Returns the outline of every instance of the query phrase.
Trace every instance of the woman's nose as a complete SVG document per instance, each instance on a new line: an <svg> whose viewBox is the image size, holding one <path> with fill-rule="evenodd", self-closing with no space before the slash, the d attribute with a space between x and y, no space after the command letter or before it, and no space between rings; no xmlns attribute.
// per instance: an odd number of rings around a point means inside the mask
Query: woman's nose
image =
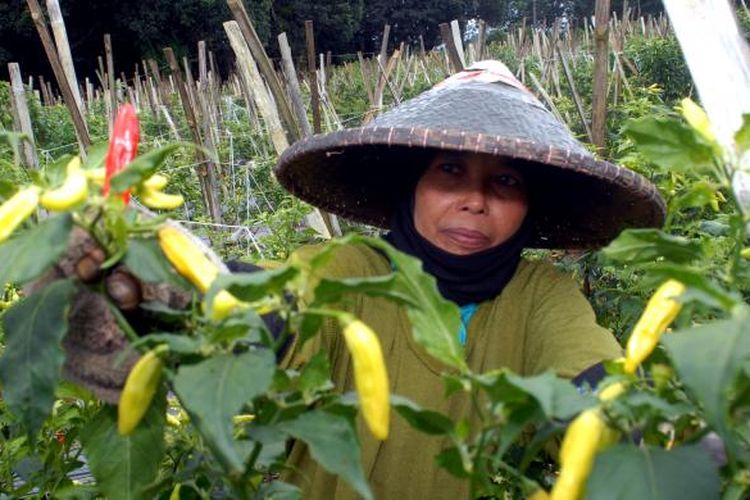
<svg viewBox="0 0 750 500"><path fill-rule="evenodd" d="M486 194L483 189L477 186L468 186L463 190L460 202L460 210L472 213L479 214L485 213L487 209L486 198Z"/></svg>

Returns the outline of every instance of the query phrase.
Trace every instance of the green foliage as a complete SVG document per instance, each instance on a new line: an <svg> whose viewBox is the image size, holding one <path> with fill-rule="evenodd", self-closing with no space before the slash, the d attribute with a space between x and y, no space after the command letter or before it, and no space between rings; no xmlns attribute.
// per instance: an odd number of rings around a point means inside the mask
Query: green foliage
<svg viewBox="0 0 750 500"><path fill-rule="evenodd" d="M155 400L144 417L143 423L128 436L122 436L117 431L117 408L110 406L103 407L87 426L80 437L92 472L98 479L97 488L109 498L120 499L146 498L144 490L156 477L164 452L164 430L165 396L162 392Z"/></svg>
<svg viewBox="0 0 750 500"><path fill-rule="evenodd" d="M67 311L73 290L73 283L63 280L52 285L22 301L3 316L6 346L0 366L0 378L3 382L4 390L3 396L12 412L22 418L28 429L30 437L38 431L51 409L54 402L54 393L57 387L64 358L61 342L67 330Z"/></svg>
<svg viewBox="0 0 750 500"><path fill-rule="evenodd" d="M720 482L717 468L707 451L700 445L683 446L669 451L658 448L648 447L638 448L625 445L618 445L597 457L592 476L588 483L587 492L591 498L601 498L614 497L626 500L655 499L660 498L701 499L716 498Z"/></svg>
<svg viewBox="0 0 750 500"><path fill-rule="evenodd" d="M676 37L672 35L664 38L653 37L649 38L637 37L627 40L624 50L625 55L633 61L639 71L638 82L645 87L655 84L664 89L663 98L667 103L671 103L682 97L692 94L692 81Z"/></svg>

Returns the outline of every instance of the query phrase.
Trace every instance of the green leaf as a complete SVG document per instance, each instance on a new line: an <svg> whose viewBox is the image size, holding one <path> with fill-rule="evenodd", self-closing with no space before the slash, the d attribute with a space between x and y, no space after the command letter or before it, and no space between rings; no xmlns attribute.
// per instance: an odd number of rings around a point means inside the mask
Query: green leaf
<svg viewBox="0 0 750 500"><path fill-rule="evenodd" d="M435 411L422 409L420 406L407 398L393 394L390 397L391 406L413 427L425 433L432 435L446 435L451 433L454 429L454 424L447 416Z"/></svg>
<svg viewBox="0 0 750 500"><path fill-rule="evenodd" d="M692 391L703 406L707 420L725 440L728 446L732 446L733 440L728 438L728 419L729 399L728 392L733 386L750 354L750 319L746 313L724 321L719 321L686 330L680 330L673 334L664 336L662 340L680 376L682 383Z"/></svg>
<svg viewBox="0 0 750 500"><path fill-rule="evenodd" d="M268 500L298 500L302 498L302 491L296 486L276 479L270 482L264 482L260 487L258 491L257 498Z"/></svg>
<svg viewBox="0 0 750 500"><path fill-rule="evenodd" d="M182 142L174 142L150 151L137 157L123 170L115 175L111 179L111 186L113 191L118 192L123 192L155 174L169 156L182 147L195 147L192 143Z"/></svg>
<svg viewBox="0 0 750 500"><path fill-rule="evenodd" d="M700 258L703 254L702 244L696 241L691 241L683 237L673 236L656 229L630 229L624 231L613 241L601 251L604 256L615 261L635 264L637 263L652 262L658 259L664 259L677 263L685 263Z"/></svg>
<svg viewBox="0 0 750 500"><path fill-rule="evenodd" d="M103 167L108 150L109 142L102 142L93 145L88 149L85 161L83 163L83 169L87 170L99 168Z"/></svg>
<svg viewBox="0 0 750 500"><path fill-rule="evenodd" d="M39 276L55 262L66 249L73 222L71 217L66 213L46 220L0 245L0 262L4 263L0 268L0 291L7 282L25 283Z"/></svg>
<svg viewBox="0 0 750 500"><path fill-rule="evenodd" d="M302 313L293 318L297 324L296 330L299 337L298 342L299 346L301 346L310 339L314 337L319 331L324 322L325 318L318 314L306 314L303 310Z"/></svg>
<svg viewBox="0 0 750 500"><path fill-rule="evenodd" d="M373 496L362 469L360 462L360 448L355 431L350 421L345 418L319 410L315 410L303 414L293 420L285 422L279 425L282 430L296 439L303 441L308 445L312 457L330 473L338 475L343 479L360 495L368 500L372 500Z"/></svg>
<svg viewBox="0 0 750 500"><path fill-rule="evenodd" d="M154 399L143 419L130 435L122 437L117 430L117 407L107 405L97 414L81 435L81 439L89 466L97 481L98 486L107 498L114 500L120 499L127 500L145 498L143 488L153 481L156 477L164 451L164 430L166 406L166 396L162 391Z"/></svg>
<svg viewBox="0 0 750 500"><path fill-rule="evenodd" d="M718 186L704 180L700 180L691 184L673 203L673 209L694 208L699 208L713 202L718 203L718 199L716 194L718 190Z"/></svg>
<svg viewBox="0 0 750 500"><path fill-rule="evenodd" d="M286 284L298 275L299 271L295 268L284 266L275 269L246 273L219 274L206 294L205 302L211 304L215 295L221 290L225 289L240 300L250 302L256 301L273 294L282 293Z"/></svg>
<svg viewBox="0 0 750 500"><path fill-rule="evenodd" d="M150 333L131 343L131 349L140 351L143 350L142 346L147 346L151 348L161 345L167 345L169 352L181 354L199 354L204 347L204 342L198 337L190 336L186 334L168 333Z"/></svg>
<svg viewBox="0 0 750 500"><path fill-rule="evenodd" d="M181 402L190 415L191 419L218 460L228 473L240 473L243 469L243 458L237 453L232 440L232 417L240 413L243 406L257 396L265 392L271 384L275 368L275 355L269 350L247 351L238 355L227 354L214 357L193 365L184 365L180 367L174 379L174 388Z"/></svg>
<svg viewBox="0 0 750 500"><path fill-rule="evenodd" d="M435 457L437 464L445 469L454 476L464 479L470 477L470 475L465 468L460 451L455 445L442 451Z"/></svg>
<svg viewBox="0 0 750 500"><path fill-rule="evenodd" d="M459 342L457 333L460 325L460 316L458 306L442 297L437 289L435 278L423 272L421 261L397 250L381 239L358 236L350 240L355 243L361 243L385 252L396 270L393 287L402 296L408 298L407 314L412 324L414 338L431 355L447 365L463 371L467 369L463 348Z"/></svg>
<svg viewBox="0 0 750 500"><path fill-rule="evenodd" d="M745 113L742 118L743 120L742 126L740 128L735 134L734 138L740 153L750 149L750 113Z"/></svg>
<svg viewBox="0 0 750 500"><path fill-rule="evenodd" d="M402 304L408 304L414 307L418 306L402 287L397 274L364 278L322 279L315 289L315 298L312 307L318 307L322 305L340 302L345 293L360 293L372 296L385 297Z"/></svg>
<svg viewBox="0 0 750 500"><path fill-rule="evenodd" d="M75 157L68 153L57 158L51 163L45 166L43 171L44 177L49 188L56 188L62 185L65 179L67 172L67 164Z"/></svg>
<svg viewBox="0 0 750 500"><path fill-rule="evenodd" d="M706 452L700 445L686 446L667 451L659 448L618 445L598 455L587 484L586 498L595 499L642 500L663 500L668 499L693 500L708 500L720 497L720 483L717 467Z"/></svg>
<svg viewBox="0 0 750 500"><path fill-rule="evenodd" d="M299 390L306 394L322 390L332 389L332 383L330 380L330 365L328 355L325 351L320 351L314 356L303 367L299 377L298 384Z"/></svg>
<svg viewBox="0 0 750 500"><path fill-rule="evenodd" d="M0 377L3 387L3 396L11 411L23 421L30 434L36 433L51 410L54 400L54 394L59 381L64 358L61 342L67 330L67 313L71 296L74 291L74 284L67 280L60 280L53 283L12 307L3 317L6 347L0 362Z"/></svg>
<svg viewBox="0 0 750 500"><path fill-rule="evenodd" d="M0 200L5 200L11 197L17 190L15 184L10 181L0 179Z"/></svg>
<svg viewBox="0 0 750 500"><path fill-rule="evenodd" d="M733 292L727 291L715 283L701 270L668 263L649 265L646 269L651 273L657 275L678 280L690 288L681 298L682 303L691 300L697 300L711 307L715 307L728 311L732 310L736 306L743 303L742 298Z"/></svg>
<svg viewBox="0 0 750 500"><path fill-rule="evenodd" d="M29 141L29 138L27 134L13 132L2 130L0 133L0 143L4 142L10 146L13 152L14 162L15 165L18 165L20 157L20 152L21 144L24 140Z"/></svg>
<svg viewBox="0 0 750 500"><path fill-rule="evenodd" d="M193 289L174 269L169 263L155 239L130 239L127 245L127 249L124 258L124 263L133 274L142 281L152 283L168 283L187 290Z"/></svg>
<svg viewBox="0 0 750 500"><path fill-rule="evenodd" d="M681 121L670 118L659 118L648 116L628 123L624 129L625 134L634 142L637 148L647 159L660 166L669 170L692 171L699 171L710 165L714 158L713 148L690 127Z"/></svg>
<svg viewBox="0 0 750 500"><path fill-rule="evenodd" d="M510 373L506 373L506 380L511 384L531 396L539 405L547 418L567 419L572 417L584 409L595 404L595 398L579 394L572 382L557 377L551 372L546 372L537 376L523 377Z"/></svg>

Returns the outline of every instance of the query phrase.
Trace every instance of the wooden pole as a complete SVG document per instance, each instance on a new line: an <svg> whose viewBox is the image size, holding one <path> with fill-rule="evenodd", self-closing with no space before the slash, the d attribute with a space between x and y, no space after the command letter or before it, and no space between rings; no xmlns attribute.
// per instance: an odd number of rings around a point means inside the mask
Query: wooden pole
<svg viewBox="0 0 750 500"><path fill-rule="evenodd" d="M16 131L26 134L28 140L23 142L21 150L21 155L22 163L28 168L36 170L39 166L35 148L35 140L25 94L25 89L23 83L19 66L17 63L9 63L8 66L11 83L11 101Z"/></svg>
<svg viewBox="0 0 750 500"><path fill-rule="evenodd" d="M321 132L321 124L320 103L317 80L314 33L312 20L305 20L305 34L307 53L307 62L310 85L311 103L313 118L313 130L316 134Z"/></svg>
<svg viewBox="0 0 750 500"><path fill-rule="evenodd" d="M281 33L278 38L284 73L291 98L292 106L304 137L312 135L312 131L303 102L290 47L287 38L286 33Z"/></svg>
<svg viewBox="0 0 750 500"><path fill-rule="evenodd" d="M274 107L270 96L267 91L255 61L242 35L241 29L236 21L228 21L223 24L238 63L243 84L248 86L247 93L253 97L267 127L276 152L280 154L287 148L289 144L278 113Z"/></svg>
<svg viewBox="0 0 750 500"><path fill-rule="evenodd" d="M31 12L32 19L39 35L56 79L63 95L63 99L71 115L78 142L81 155L85 156L87 150L91 145L90 137L83 117L76 104L73 92L68 82L47 28L41 8L37 0L26 0Z"/></svg>
<svg viewBox="0 0 750 500"><path fill-rule="evenodd" d="M298 135L298 132L293 132L297 127L289 102L278 78L252 24L241 0L226 0L241 30L247 44L260 71L267 83L270 91L276 102L279 114L286 131L290 134L288 138Z"/></svg>
<svg viewBox="0 0 750 500"><path fill-rule="evenodd" d="M457 20L452 20L450 24L453 39L453 43L455 47L459 57L461 61L462 67L466 67L466 58L464 50L460 28Z"/></svg>
<svg viewBox="0 0 750 500"><path fill-rule="evenodd" d="M232 48L236 55L243 85L247 87L246 93L253 96L260 112L269 130L273 145L279 155L289 146L277 110L272 103L255 62L254 58L248 46L238 23L234 21L230 21L223 24ZM331 238L331 232L327 226L324 219L319 210L315 209L307 218L307 222L313 229L326 238Z"/></svg>
<svg viewBox="0 0 750 500"><path fill-rule="evenodd" d="M104 36L104 41L106 65L107 77L107 82L109 94L109 100L112 112L112 124L117 111L117 102L116 87L114 69L113 54L111 38L111 34L107 33Z"/></svg>
<svg viewBox="0 0 750 500"><path fill-rule="evenodd" d="M561 50L559 45L556 46L558 55L563 67L564 73L573 97L576 108L587 135L589 141L594 143L594 138L585 113L580 96L576 89L574 79L564 54Z"/></svg>
<svg viewBox="0 0 750 500"><path fill-rule="evenodd" d="M369 71L369 66L365 62L361 51L358 51L357 54L359 64L360 72L368 97L371 106L374 105L374 98L373 91L371 85L371 79Z"/></svg>
<svg viewBox="0 0 750 500"><path fill-rule="evenodd" d="M383 36L381 42L381 47L378 58L382 67L385 67L387 63L387 49L389 40L389 36L391 28L390 24L385 24L384 29Z"/></svg>
<svg viewBox="0 0 750 500"><path fill-rule="evenodd" d="M441 23L439 26L442 38L445 45L446 51L453 74L462 71L464 67L455 45L452 31L450 25L447 23Z"/></svg>
<svg viewBox="0 0 750 500"><path fill-rule="evenodd" d="M44 106L49 106L52 104L52 100L48 92L46 82L43 76L39 74L38 80L39 78L40 87Z"/></svg>
<svg viewBox="0 0 750 500"><path fill-rule="evenodd" d="M213 162L206 158L202 149L197 149L195 154L197 163L196 169L204 200L206 210L215 223L221 223L221 208L215 190L216 182ZM171 47L163 49L178 90L193 139L196 144L203 147L204 143L201 138L194 109L190 106L190 99L181 72L178 62Z"/></svg>
<svg viewBox="0 0 750 500"><path fill-rule="evenodd" d="M485 45L486 35L486 22L480 18L479 23L478 36L476 46L476 55L478 60L483 60L484 58Z"/></svg>
<svg viewBox="0 0 750 500"><path fill-rule="evenodd" d="M161 101L165 105L169 105L170 101L169 94L166 89L157 62L153 59L148 59L149 67Z"/></svg>
<svg viewBox="0 0 750 500"><path fill-rule="evenodd" d="M606 126L607 104L608 76L609 62L608 58L609 52L609 22L610 0L596 0L595 11L595 18L596 22L595 33L596 46L594 68L592 104L592 141L600 154L604 154L606 147Z"/></svg>
<svg viewBox="0 0 750 500"><path fill-rule="evenodd" d="M68 81L80 113L83 114L82 101L72 57L67 35L65 24L62 16L58 0L47 0L46 3L52 30L57 50L63 69Z"/></svg>

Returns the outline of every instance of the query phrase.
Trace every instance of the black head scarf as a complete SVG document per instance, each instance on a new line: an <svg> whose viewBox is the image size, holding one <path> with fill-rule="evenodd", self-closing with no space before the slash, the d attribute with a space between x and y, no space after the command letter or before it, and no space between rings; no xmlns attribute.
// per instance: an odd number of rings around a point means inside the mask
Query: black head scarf
<svg viewBox="0 0 750 500"><path fill-rule="evenodd" d="M520 261L521 252L530 239L533 231L531 219L528 213L525 220L519 229L510 239L495 247L469 255L455 255L438 248L419 234L414 223L414 200L413 196L399 204L391 222L391 231L384 236L385 240L398 249L422 260L424 271L436 277L439 290L443 297L456 303L461 306L471 303L478 303L492 299L500 293L513 276Z"/></svg>

